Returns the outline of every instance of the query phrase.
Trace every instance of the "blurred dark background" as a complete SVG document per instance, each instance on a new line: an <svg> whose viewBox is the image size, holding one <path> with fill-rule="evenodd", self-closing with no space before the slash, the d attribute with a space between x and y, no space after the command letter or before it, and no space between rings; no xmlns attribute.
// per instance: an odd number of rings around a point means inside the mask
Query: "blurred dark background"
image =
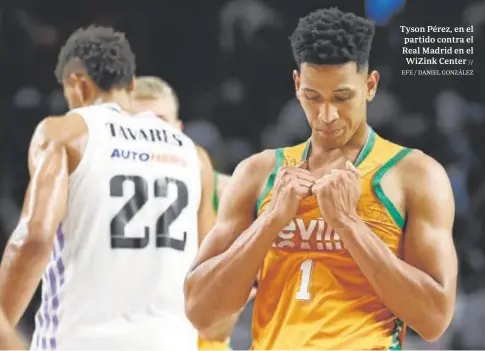
<svg viewBox="0 0 485 351"><path fill-rule="evenodd" d="M295 96L292 78L293 62L288 38L300 17L315 9L332 6L374 19L378 24L371 60L371 66L381 72L381 80L377 96L369 107L368 118L372 127L385 138L425 151L445 165L452 182L457 208L454 233L460 259L460 289L454 321L446 335L433 344L423 344L411 331L405 344L407 349L485 349L485 237L483 233L485 229L485 142L484 67L484 43L485 1L455 0L214 0L208 1L186 0L149 2L111 2L102 0L78 2L53 0L35 1L24 0L13 7L0 3L0 176L0 246L2 250L17 221L28 179L26 163L29 140L37 123L45 116L66 113L66 107L62 91L53 75L59 48L74 29L91 23L109 25L126 32L137 58L137 75L158 75L172 84L181 99L181 115L187 133L210 151L216 168L230 173L241 159L265 148L279 147L304 140L309 136L308 126ZM401 70L415 68L406 65L401 50L403 38L399 25L474 26L474 59L473 76L402 76ZM246 349L250 343L250 305L241 318L233 339L234 349ZM37 294L22 322L22 329L28 339L33 327L33 316L40 300ZM441 69L446 67L420 67Z"/></svg>

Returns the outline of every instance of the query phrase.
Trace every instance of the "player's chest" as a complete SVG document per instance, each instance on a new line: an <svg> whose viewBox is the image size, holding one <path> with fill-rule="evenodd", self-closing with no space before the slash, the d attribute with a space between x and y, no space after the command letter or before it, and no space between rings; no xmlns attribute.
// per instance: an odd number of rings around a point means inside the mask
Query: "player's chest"
<svg viewBox="0 0 485 351"><path fill-rule="evenodd" d="M320 215L319 211L315 209L315 217L306 216L296 217L289 222L279 233L273 243L273 248L280 249L286 249L292 251L339 251L344 250L344 245L338 233L326 223Z"/></svg>
<svg viewBox="0 0 485 351"><path fill-rule="evenodd" d="M278 234L273 243L272 247L276 249L280 249L292 251L329 252L346 254L345 241L337 231L325 222L317 205L310 209L300 206L297 216L290 221ZM381 222L373 220L374 216L369 217L365 212L358 211L359 217L367 224L374 234L381 238L385 243L389 239L387 234L381 230L380 226L386 226L386 221Z"/></svg>

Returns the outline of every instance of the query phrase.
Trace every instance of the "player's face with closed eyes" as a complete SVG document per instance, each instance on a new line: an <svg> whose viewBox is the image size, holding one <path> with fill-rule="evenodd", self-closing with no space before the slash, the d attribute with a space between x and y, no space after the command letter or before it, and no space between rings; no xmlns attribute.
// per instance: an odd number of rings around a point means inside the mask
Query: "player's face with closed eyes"
<svg viewBox="0 0 485 351"><path fill-rule="evenodd" d="M314 135L319 138L323 146L330 149L339 148L347 144L361 124L366 122L366 111L367 101L373 97L377 86L378 76L376 71L368 75L366 68L358 71L355 63L351 62L346 64L336 65L318 65L303 63L299 72L294 71L295 86L298 98L303 108Z"/></svg>

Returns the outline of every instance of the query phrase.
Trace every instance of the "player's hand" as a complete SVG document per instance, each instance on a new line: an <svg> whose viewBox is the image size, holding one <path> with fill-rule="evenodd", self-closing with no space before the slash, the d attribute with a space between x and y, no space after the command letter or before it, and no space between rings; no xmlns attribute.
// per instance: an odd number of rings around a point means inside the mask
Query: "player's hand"
<svg viewBox="0 0 485 351"><path fill-rule="evenodd" d="M275 179L272 195L272 200L268 207L268 210L275 220L285 225L291 221L295 216L297 212L300 200L311 195L311 190L315 183L315 179L311 174L307 166L307 161L304 161L294 167L286 166L281 167Z"/></svg>
<svg viewBox="0 0 485 351"><path fill-rule="evenodd" d="M315 184L312 188L312 192L316 197L323 219L331 227L336 230L346 226L352 218L358 218L356 207L361 194L361 190L360 173L349 160L345 165L345 169L333 169L322 177L316 180Z"/></svg>

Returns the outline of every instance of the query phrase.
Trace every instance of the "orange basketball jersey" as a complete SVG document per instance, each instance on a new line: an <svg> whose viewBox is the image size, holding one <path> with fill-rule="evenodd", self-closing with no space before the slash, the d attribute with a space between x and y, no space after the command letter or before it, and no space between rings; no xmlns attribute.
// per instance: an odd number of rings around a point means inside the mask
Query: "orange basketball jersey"
<svg viewBox="0 0 485 351"><path fill-rule="evenodd" d="M300 350L347 349L374 350L401 349L405 326L382 303L346 249L338 234L323 221L315 196L301 200L297 215L279 234L263 263L253 314L253 350L271 350L296 349ZM374 233L382 239L395 254L399 255L400 242L404 225L404 219L383 192L380 183L386 172L404 157L410 150L383 139L369 128L368 138L355 163L362 176L361 184L362 194L358 204L358 214ZM295 165L307 157L310 144L307 142L296 146L276 150L276 165L268 180L265 191L258 200L258 215L262 213L271 200L272 186L278 169L284 165Z"/></svg>
<svg viewBox="0 0 485 351"><path fill-rule="evenodd" d="M199 336L198 343L198 349L201 351L206 351L210 350L214 351L218 350L222 350L226 351L231 349L229 343L229 339L225 341L213 341L207 340Z"/></svg>

